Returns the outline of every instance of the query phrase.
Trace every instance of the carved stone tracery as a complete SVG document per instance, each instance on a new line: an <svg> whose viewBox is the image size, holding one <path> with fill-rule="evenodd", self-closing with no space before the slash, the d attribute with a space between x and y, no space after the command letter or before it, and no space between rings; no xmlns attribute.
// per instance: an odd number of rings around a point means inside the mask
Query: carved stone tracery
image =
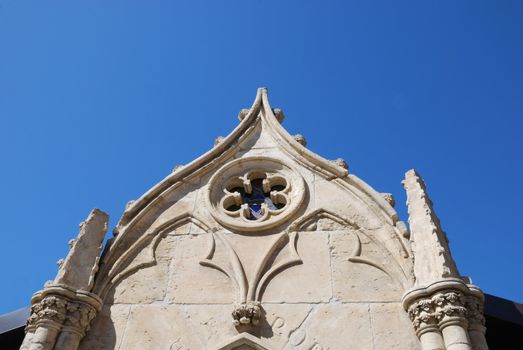
<svg viewBox="0 0 523 350"><path fill-rule="evenodd" d="M230 162L217 171L209 182L207 193L207 203L213 217L226 227L243 232L259 232L276 226L282 223L299 209L305 197L306 188L302 177L294 170L280 160L261 156L238 159Z"/></svg>
<svg viewBox="0 0 523 350"><path fill-rule="evenodd" d="M224 189L225 194L220 203L226 214L232 217L239 217L244 220L257 220L262 221L281 213L289 202L290 183L282 176L276 175L262 171L252 171L241 176L230 179Z"/></svg>

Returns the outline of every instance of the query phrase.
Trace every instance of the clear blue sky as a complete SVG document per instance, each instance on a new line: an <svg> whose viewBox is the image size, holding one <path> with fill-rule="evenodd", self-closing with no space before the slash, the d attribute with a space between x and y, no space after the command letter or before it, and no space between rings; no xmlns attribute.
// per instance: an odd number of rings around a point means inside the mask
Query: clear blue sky
<svg viewBox="0 0 523 350"><path fill-rule="evenodd" d="M237 124L237 111L252 104L258 86L268 86L271 105L285 110L284 126L292 133L305 134L311 150L329 159L344 158L353 172L380 192L393 192L401 218L406 221L405 196L401 184L405 171L414 167L424 176L462 274L469 276L488 293L523 302L523 241L521 223L523 204L523 1L363 1L359 2L303 1L47 1L0 0L0 119L1 191L0 314L29 304L30 296L57 273L56 261L66 256L69 240L76 235L79 224L95 206L109 213L113 227L122 213L126 202L139 196L168 174L176 164L189 162L212 147L215 136L228 134Z"/></svg>

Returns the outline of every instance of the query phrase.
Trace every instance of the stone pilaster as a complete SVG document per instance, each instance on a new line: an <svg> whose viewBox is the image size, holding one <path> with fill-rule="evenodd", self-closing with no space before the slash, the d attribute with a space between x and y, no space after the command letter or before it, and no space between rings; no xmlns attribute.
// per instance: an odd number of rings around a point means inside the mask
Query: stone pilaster
<svg viewBox="0 0 523 350"><path fill-rule="evenodd" d="M482 292L478 287L469 284L469 288L472 294L466 296L465 301L465 305L467 310L468 330L473 350L488 350L488 347L485 336L486 330L484 312L484 296Z"/></svg>

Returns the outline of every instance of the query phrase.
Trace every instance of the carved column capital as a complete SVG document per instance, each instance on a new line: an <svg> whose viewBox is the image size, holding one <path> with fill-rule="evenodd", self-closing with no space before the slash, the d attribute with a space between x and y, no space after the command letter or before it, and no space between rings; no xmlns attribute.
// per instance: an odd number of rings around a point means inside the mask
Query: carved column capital
<svg viewBox="0 0 523 350"><path fill-rule="evenodd" d="M438 320L436 316L435 310L435 306L431 298L421 298L411 303L407 310L409 316L413 324L417 336L419 337L426 332L438 330Z"/></svg>
<svg viewBox="0 0 523 350"><path fill-rule="evenodd" d="M59 330L70 330L83 336L89 328L89 324L96 314L101 308L101 299L94 294L83 291L77 291L62 285L48 285L43 290L38 292L33 295L32 300L31 312L26 324L25 332L34 332L38 327L43 326Z"/></svg>
<svg viewBox="0 0 523 350"><path fill-rule="evenodd" d="M63 325L63 331L70 331L76 333L82 337L83 337L90 327L90 323L92 319L96 316L97 310L91 305L80 302L72 301L67 304L67 311Z"/></svg>
<svg viewBox="0 0 523 350"><path fill-rule="evenodd" d="M41 325L45 325L52 328L59 329L64 321L66 313L67 300L61 296L49 295L35 302L31 307L31 313L29 318L28 318L25 331L32 331Z"/></svg>
<svg viewBox="0 0 523 350"><path fill-rule="evenodd" d="M462 292L455 290L447 290L438 292L430 296L413 300L408 307L407 311L416 331L418 336L422 335L425 331L435 328L433 327L443 328L448 325L454 324L458 324L466 327L467 323L467 310L464 304L465 297Z"/></svg>
<svg viewBox="0 0 523 350"><path fill-rule="evenodd" d="M464 296L462 292L453 290L438 293L433 296L432 299L435 305L435 315L438 320L438 324L441 329L449 325L460 325L467 328L466 309L464 306Z"/></svg>
<svg viewBox="0 0 523 350"><path fill-rule="evenodd" d="M484 307L484 301L480 297L473 295L469 295L465 297L465 306L467 310L466 316L468 321L468 326L469 330L473 330L480 331L484 334L486 330L485 326Z"/></svg>

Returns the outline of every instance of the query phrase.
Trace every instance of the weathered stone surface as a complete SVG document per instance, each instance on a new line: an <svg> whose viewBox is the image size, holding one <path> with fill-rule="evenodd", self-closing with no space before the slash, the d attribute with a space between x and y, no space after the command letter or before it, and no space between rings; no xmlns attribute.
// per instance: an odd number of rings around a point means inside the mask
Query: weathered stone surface
<svg viewBox="0 0 523 350"><path fill-rule="evenodd" d="M166 298L166 303L211 304L232 304L234 301L234 286L232 281L226 276L217 270L208 268L203 266L198 263L208 254L210 235L204 235L192 236L188 236L178 237L176 241L172 260L169 267ZM225 260L226 256L219 256Z"/></svg>
<svg viewBox="0 0 523 350"><path fill-rule="evenodd" d="M366 236L351 230L344 232L329 232L332 249L332 280L335 298L338 300L346 302L363 301L394 301L399 302L403 293L401 287L393 274L386 257L380 254L379 247ZM359 241L361 244L361 249L360 260L351 260L358 248Z"/></svg>
<svg viewBox="0 0 523 350"><path fill-rule="evenodd" d="M120 349L128 319L130 314L131 306L129 305L113 305L111 306L104 306L93 322L90 330L82 341L79 348L81 350L99 350Z"/></svg>
<svg viewBox="0 0 523 350"><path fill-rule="evenodd" d="M64 262L59 262L60 268L54 281L55 284L62 284L75 289L90 291L92 287L94 276L98 268L98 260L102 248L102 244L107 228L109 217L106 213L98 209L93 209L87 219L80 224L80 231L77 237L70 242L70 251Z"/></svg>
<svg viewBox="0 0 523 350"><path fill-rule="evenodd" d="M268 285L263 295L263 299L269 302L288 302L292 303L303 302L309 303L328 302L332 296L330 269L330 258L328 240L328 235L315 232L300 232L297 239L297 251L302 261L302 263L282 271L273 278ZM314 286L311 288L301 288L297 286Z"/></svg>
<svg viewBox="0 0 523 350"><path fill-rule="evenodd" d="M184 312L183 308L176 306L148 305L137 305L132 307L121 345L122 349L181 349L205 349L206 339L199 339L193 327L190 326L191 321L191 317Z"/></svg>
<svg viewBox="0 0 523 350"><path fill-rule="evenodd" d="M143 267L133 272L124 279L117 283L107 296L106 301L117 304L121 303L128 304L144 304L156 302L164 300L167 291L169 274L169 266L171 262L176 245L177 237L170 235L166 235L158 244L155 251L156 262ZM146 256L142 258L136 256L135 261L143 262L148 261L148 250L152 245L152 241L147 248L142 250L140 254Z"/></svg>
<svg viewBox="0 0 523 350"><path fill-rule="evenodd" d="M363 303L359 304L355 303L342 304L338 303L315 305L303 324L290 335L289 342L285 348L289 350L292 349L302 350L309 349L373 349L373 342L370 317L368 310L368 304Z"/></svg>
<svg viewBox="0 0 523 350"><path fill-rule="evenodd" d="M425 184L423 180L415 170L411 170L406 173L406 177L403 184L407 193L407 204L409 212L409 223L411 228L412 238L412 248L416 254L414 269L417 285L423 286L443 278L454 277L459 277L460 275L454 262L451 256L447 238L445 232L442 230L440 222L432 206L432 203L426 192Z"/></svg>
<svg viewBox="0 0 523 350"><path fill-rule="evenodd" d="M369 304L372 327L374 347L375 350L390 350L394 349L401 350L406 349L421 350L421 346L416 338L413 330L410 326L410 321L407 314L404 311L401 303L372 303Z"/></svg>
<svg viewBox="0 0 523 350"><path fill-rule="evenodd" d="M328 161L308 151L303 138L290 136L280 125L283 114L269 106L266 89L260 89L252 107L240 113L241 124L227 137L219 139L208 153L174 171L140 198L129 203L99 264L97 260L104 229L103 215L88 219L55 282L71 286L48 286L35 296L24 350L42 346L48 350L77 349L76 342L88 331L79 349L224 350L341 350L420 350L467 345L467 332L472 332L474 346L483 349L482 292L456 277L447 242L419 177L414 173L409 174L405 183L408 194L412 237L398 218L392 198L376 191L349 172L344 160ZM89 322L103 302L103 307L89 327Z"/></svg>

